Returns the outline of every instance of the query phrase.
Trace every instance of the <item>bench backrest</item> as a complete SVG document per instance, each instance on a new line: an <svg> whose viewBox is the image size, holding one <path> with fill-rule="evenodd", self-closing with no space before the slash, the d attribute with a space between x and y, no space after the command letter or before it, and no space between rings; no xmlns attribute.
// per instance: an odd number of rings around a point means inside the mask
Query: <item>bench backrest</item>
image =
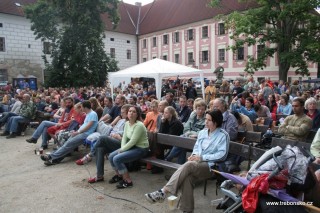
<svg viewBox="0 0 320 213"><path fill-rule="evenodd" d="M285 148L286 146L287 145L296 146L300 148L303 146L304 147L308 150L310 150L310 148L311 144L309 143L308 143L297 141L286 139L273 137L272 140L271 145L272 147L279 146L282 148Z"/></svg>
<svg viewBox="0 0 320 213"><path fill-rule="evenodd" d="M157 136L157 143L166 145L175 146L187 149L192 150L195 144L196 140L196 139L187 138L178 136L164 134L158 133Z"/></svg>
<svg viewBox="0 0 320 213"><path fill-rule="evenodd" d="M265 152L265 150L254 147L236 142L234 142L230 141L229 148L229 152L243 157L247 159L255 160L259 159L261 155ZM187 149L192 150L196 141L195 139L181 137L177 136L158 133L157 132L156 140L158 144L168 145L172 146L175 146Z"/></svg>
<svg viewBox="0 0 320 213"><path fill-rule="evenodd" d="M232 142L231 140L229 148L229 153L235 154L245 158L246 159L255 160L255 161L259 159L263 154L265 151L265 150L248 145L239 143L237 142Z"/></svg>
<svg viewBox="0 0 320 213"><path fill-rule="evenodd" d="M247 131L245 134L245 142L250 143L260 143L261 141L262 134L261 132L257 132Z"/></svg>
<svg viewBox="0 0 320 213"><path fill-rule="evenodd" d="M269 128L269 126L265 125L258 125L254 124L253 127L254 132L261 132L262 134L266 133L266 132Z"/></svg>

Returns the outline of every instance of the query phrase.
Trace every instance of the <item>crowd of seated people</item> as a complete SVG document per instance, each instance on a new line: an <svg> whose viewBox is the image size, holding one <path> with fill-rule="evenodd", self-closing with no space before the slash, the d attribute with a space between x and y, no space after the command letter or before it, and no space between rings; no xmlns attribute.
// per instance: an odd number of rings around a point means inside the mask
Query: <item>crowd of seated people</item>
<svg viewBox="0 0 320 213"><path fill-rule="evenodd" d="M199 153L199 146L212 148L208 156L219 154L215 159L233 160L237 157L228 155L227 142L237 140L237 131L253 131L253 124L261 124L260 120L270 120L266 125L273 127L277 121L277 115L287 115L279 126L278 132L286 138L300 141L306 137L310 130L318 131L320 123L319 108L320 91L316 91L314 97L306 93L294 97L287 85L280 83L271 86L265 82L260 85L251 78L244 88L238 80L233 84L224 81L221 94L216 89L216 96L207 104L202 98L190 99L190 91L187 97L183 94L175 99L173 93L167 93L162 100L156 100L153 87L145 89L134 84L122 89L128 92L118 91L112 98L104 88L83 88L78 90L74 88L59 90L52 88L39 92L25 91L25 93L16 94L11 112L3 112L0 122L0 126L5 126L4 132L0 135L9 138L17 137L18 121L31 121L35 115L35 109L49 115L48 120L42 121L27 142L34 143L42 136L41 148L45 149L49 148L49 139L58 140L57 133L66 130L70 131L69 138L49 154L40 155L46 166L58 164L75 149L82 144L87 137L96 131L99 122L103 122L113 127L108 135L101 135L89 153L75 162L79 165L83 165L95 159L97 170L96 176L88 179L89 184L104 180L104 167L105 155L109 155L109 161L115 173L108 183L118 183L117 188L127 188L133 186L133 182L129 174L126 163L134 161L146 156L149 146L146 131L192 138L198 140L190 158L187 157L187 150L177 147L159 146L154 157L170 161L175 161L183 166L170 179L167 185L159 191L145 195L150 202L161 201L169 193L175 194L180 189L190 190L187 183L191 177L180 177L178 173L191 168L194 162L207 157L207 154ZM192 199L188 196L181 204L181 209L188 211L193 209ZM225 146L225 150L219 150L212 141L218 138ZM201 169L206 169L209 165L205 163ZM198 173L205 178L208 173ZM215 134L217 130L219 134Z"/></svg>

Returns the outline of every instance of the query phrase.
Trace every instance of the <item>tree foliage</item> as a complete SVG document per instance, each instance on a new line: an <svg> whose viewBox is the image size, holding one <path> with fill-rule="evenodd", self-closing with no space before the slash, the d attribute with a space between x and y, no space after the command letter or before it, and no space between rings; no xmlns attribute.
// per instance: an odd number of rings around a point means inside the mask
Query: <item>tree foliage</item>
<svg viewBox="0 0 320 213"><path fill-rule="evenodd" d="M104 84L107 77L107 73L118 70L117 63L114 59L112 59L105 53L103 40L104 36L104 24L101 18L101 14L107 13L114 26L119 22L119 17L117 13L118 0L38 0L35 4L29 5L24 8L27 18L31 20L31 28L36 36L36 39L40 39L44 42L46 41L51 43L51 58L49 61L46 54L43 55L45 66L45 72L49 73L49 79L44 83L48 86L76 87L89 85L100 86Z"/></svg>
<svg viewBox="0 0 320 213"><path fill-rule="evenodd" d="M238 48L243 46L264 45L258 55L254 51L253 55L248 55L245 71L251 74L266 67L266 59L269 57L276 57L279 65L279 79L286 81L288 72L291 66L295 69L296 74L303 75L309 75L308 62L320 62L320 15L315 10L320 4L320 0L256 0L257 6L242 12L235 11L225 16L224 15L218 16L225 21L225 25L229 29L230 37L235 43L228 48L235 52ZM211 6L216 7L223 7L225 0L211 0ZM247 3L251 0L242 0L241 3Z"/></svg>

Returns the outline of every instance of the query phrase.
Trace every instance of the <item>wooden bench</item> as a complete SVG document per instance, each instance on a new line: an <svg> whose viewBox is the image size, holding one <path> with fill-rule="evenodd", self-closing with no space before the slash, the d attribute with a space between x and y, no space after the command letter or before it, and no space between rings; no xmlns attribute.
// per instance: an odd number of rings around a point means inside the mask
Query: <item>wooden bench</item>
<svg viewBox="0 0 320 213"><path fill-rule="evenodd" d="M257 160L265 151L265 150L258 148L252 146L253 143L259 143L261 140L261 132L251 132L249 131L245 133L245 143L248 144L243 144L236 142L230 141L229 148L229 153L235 154L245 158L247 161L253 160ZM156 145L159 144L180 147L188 150L192 150L195 144L196 139L186 138L178 136L164 134L158 133L148 133L150 146L151 152L154 152ZM141 159L142 162L148 163L165 168L170 168L175 169L179 168L180 164L175 163L151 157Z"/></svg>
<svg viewBox="0 0 320 213"><path fill-rule="evenodd" d="M281 148L285 148L287 145L296 146L300 148L300 150L302 146L306 148L308 150L310 150L311 143L302 142L300 141L296 141L282 138L278 138L274 137L272 138L271 147L280 146Z"/></svg>
<svg viewBox="0 0 320 213"><path fill-rule="evenodd" d="M192 150L195 144L196 139L186 138L178 136L164 134L158 133L150 133L149 131L148 136L150 145L150 149L152 153L155 151L157 144L174 146L183 148L188 150ZM247 169L251 168L250 167L251 160L258 160L265 150L253 147L251 143L248 145L230 141L229 148L229 153L231 153L242 157L248 160L248 164ZM147 163L164 168L171 169L177 169L182 165L172 162L170 162L152 157L148 157L140 160L142 162ZM250 135L252 135L252 140L256 140L258 133L254 133L250 132L246 134L250 140ZM206 192L206 182L204 190L204 195ZM260 135L261 138L261 132Z"/></svg>
<svg viewBox="0 0 320 213"><path fill-rule="evenodd" d="M267 125L259 125L253 124L253 128L254 132L262 132L260 133L265 134L266 132L270 127Z"/></svg>
<svg viewBox="0 0 320 213"><path fill-rule="evenodd" d="M247 144L251 143L255 145L256 144L261 142L262 134L263 136L262 132L257 132L247 131L245 134L245 138L244 142Z"/></svg>
<svg viewBox="0 0 320 213"><path fill-rule="evenodd" d="M195 144L196 140L194 139L189 138L185 138L178 136L164 134L158 133L148 133L149 141L151 147L150 148L152 153L155 151L157 143L158 144L173 146L180 147L188 150L192 150ZM141 159L141 161L146 163L150 163L153 165L158 166L164 168L174 169L178 169L181 165L179 164L163 160L154 158L155 157L149 157L147 158Z"/></svg>
<svg viewBox="0 0 320 213"><path fill-rule="evenodd" d="M35 118L27 121L18 122L18 128L17 133L18 135L23 134L26 130L28 126L32 126L34 128L38 127L39 123L40 125L42 121L46 120L50 120L50 116L45 116L43 112L37 110L35 113Z"/></svg>

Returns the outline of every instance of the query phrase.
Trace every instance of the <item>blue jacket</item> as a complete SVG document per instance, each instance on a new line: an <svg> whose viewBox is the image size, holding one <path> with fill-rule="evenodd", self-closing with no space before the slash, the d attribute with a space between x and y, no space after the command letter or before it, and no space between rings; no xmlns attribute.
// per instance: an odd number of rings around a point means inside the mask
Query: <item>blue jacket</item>
<svg viewBox="0 0 320 213"><path fill-rule="evenodd" d="M218 128L213 132L209 135L208 134L208 130L207 128L200 131L195 145L193 149L192 155L197 155L201 156L201 160L204 161L208 161L209 168L214 165L215 162L225 160L228 154L230 140L229 135L226 131L220 128ZM202 144L204 140L209 137L210 141L210 144L204 149L202 149Z"/></svg>
<svg viewBox="0 0 320 213"><path fill-rule="evenodd" d="M285 106L279 104L277 110L277 114L291 115L292 109L292 105L289 103Z"/></svg>
<svg viewBox="0 0 320 213"><path fill-rule="evenodd" d="M258 117L254 109L252 108L249 110L243 106L239 106L241 107L239 109L238 106L234 104L232 104L231 107L232 107L232 111L236 111L245 115L249 117L253 124Z"/></svg>
<svg viewBox="0 0 320 213"><path fill-rule="evenodd" d="M231 141L235 141L237 140L238 130L238 122L234 115L232 114L228 111L227 111L223 113L223 121L222 126L221 128L225 130L229 134L230 138Z"/></svg>

